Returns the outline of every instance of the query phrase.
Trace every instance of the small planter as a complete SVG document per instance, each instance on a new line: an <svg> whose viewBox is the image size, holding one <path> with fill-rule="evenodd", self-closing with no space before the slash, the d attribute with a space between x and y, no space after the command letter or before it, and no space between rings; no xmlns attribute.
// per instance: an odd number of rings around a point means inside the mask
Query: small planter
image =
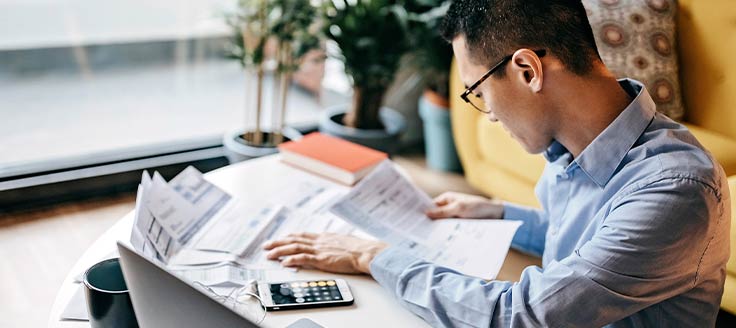
<svg viewBox="0 0 736 328"><path fill-rule="evenodd" d="M426 93L419 99L419 113L423 123L426 157L428 167L435 170L460 172L462 169L457 153L452 132L449 109L445 103L439 103L433 94Z"/></svg>
<svg viewBox="0 0 736 328"><path fill-rule="evenodd" d="M236 130L225 134L223 138L223 145L225 150L225 154L231 164L241 162L246 160L274 154L278 152L277 145L270 143L265 143L262 145L253 145L250 141L254 132L245 132L249 140L243 139L243 130ZM303 136L296 130L288 127L284 129L284 142L291 140L298 140ZM262 132L262 136L263 140L273 140L271 132Z"/></svg>
<svg viewBox="0 0 736 328"><path fill-rule="evenodd" d="M379 117L385 129L359 129L346 126L343 123L343 118L348 109L348 105L342 105L329 108L325 111L323 116L320 120L319 128L320 132L337 137L394 155L398 151L399 145L399 138L406 130L406 122L403 116L397 111L387 107L381 107Z"/></svg>

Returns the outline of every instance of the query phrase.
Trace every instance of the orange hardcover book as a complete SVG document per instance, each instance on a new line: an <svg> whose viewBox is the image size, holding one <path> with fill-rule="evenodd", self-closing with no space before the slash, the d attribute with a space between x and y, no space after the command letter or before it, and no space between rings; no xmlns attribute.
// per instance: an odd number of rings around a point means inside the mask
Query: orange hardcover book
<svg viewBox="0 0 736 328"><path fill-rule="evenodd" d="M305 170L331 179L347 185L352 185L368 174L371 170L388 157L386 153L382 152L344 140L316 132L305 136L301 140L287 142L279 145L282 161Z"/></svg>

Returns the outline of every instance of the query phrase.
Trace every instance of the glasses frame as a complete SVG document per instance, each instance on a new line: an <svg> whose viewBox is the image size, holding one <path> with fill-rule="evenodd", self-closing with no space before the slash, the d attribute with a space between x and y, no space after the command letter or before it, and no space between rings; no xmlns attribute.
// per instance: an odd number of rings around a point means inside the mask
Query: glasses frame
<svg viewBox="0 0 736 328"><path fill-rule="evenodd" d="M473 93L476 88L486 80L496 71L506 63L512 59L513 55L508 55L503 58L496 64L489 69L482 77L469 87L468 86L460 96L465 102L469 104L474 108L482 113L486 114L490 113L490 110L486 110L479 108L468 99L468 96ZM546 49L540 49L532 51L540 58L546 55ZM475 94L474 94L477 98L481 97Z"/></svg>

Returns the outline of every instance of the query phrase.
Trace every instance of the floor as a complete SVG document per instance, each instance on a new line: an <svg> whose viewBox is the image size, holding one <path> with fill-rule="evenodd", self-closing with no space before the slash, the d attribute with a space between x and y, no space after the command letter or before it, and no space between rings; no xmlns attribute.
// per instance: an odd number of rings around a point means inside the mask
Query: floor
<svg viewBox="0 0 736 328"><path fill-rule="evenodd" d="M31 212L0 216L0 259L4 260L0 268L0 327L41 327L46 325L51 307L58 289L71 267L88 247L106 230L125 214L133 209L135 200L133 195L123 195L113 198L93 200L63 205L53 208ZM422 155L407 155L394 158L408 172L421 188L433 196L447 190L475 193L474 189L469 186L461 175L453 173L440 173L426 169Z"/></svg>
<svg viewBox="0 0 736 328"><path fill-rule="evenodd" d="M0 218L0 257L3 261L0 269L0 327L40 327L45 326L57 291L71 267L87 248L100 235L134 207L134 198L131 194L112 198L79 202L39 211L9 215Z"/></svg>

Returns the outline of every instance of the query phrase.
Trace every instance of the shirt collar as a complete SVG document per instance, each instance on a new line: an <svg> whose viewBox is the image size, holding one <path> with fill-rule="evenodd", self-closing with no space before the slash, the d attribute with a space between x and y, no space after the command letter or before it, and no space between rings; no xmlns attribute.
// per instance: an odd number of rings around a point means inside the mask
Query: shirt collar
<svg viewBox="0 0 736 328"><path fill-rule="evenodd" d="M642 83L632 79L620 79L619 83L630 96L635 98L611 124L588 145L574 161L600 188L606 185L625 156L651 122L656 112L656 105ZM554 141L545 152L545 156L549 161L553 161L568 152L560 142Z"/></svg>

